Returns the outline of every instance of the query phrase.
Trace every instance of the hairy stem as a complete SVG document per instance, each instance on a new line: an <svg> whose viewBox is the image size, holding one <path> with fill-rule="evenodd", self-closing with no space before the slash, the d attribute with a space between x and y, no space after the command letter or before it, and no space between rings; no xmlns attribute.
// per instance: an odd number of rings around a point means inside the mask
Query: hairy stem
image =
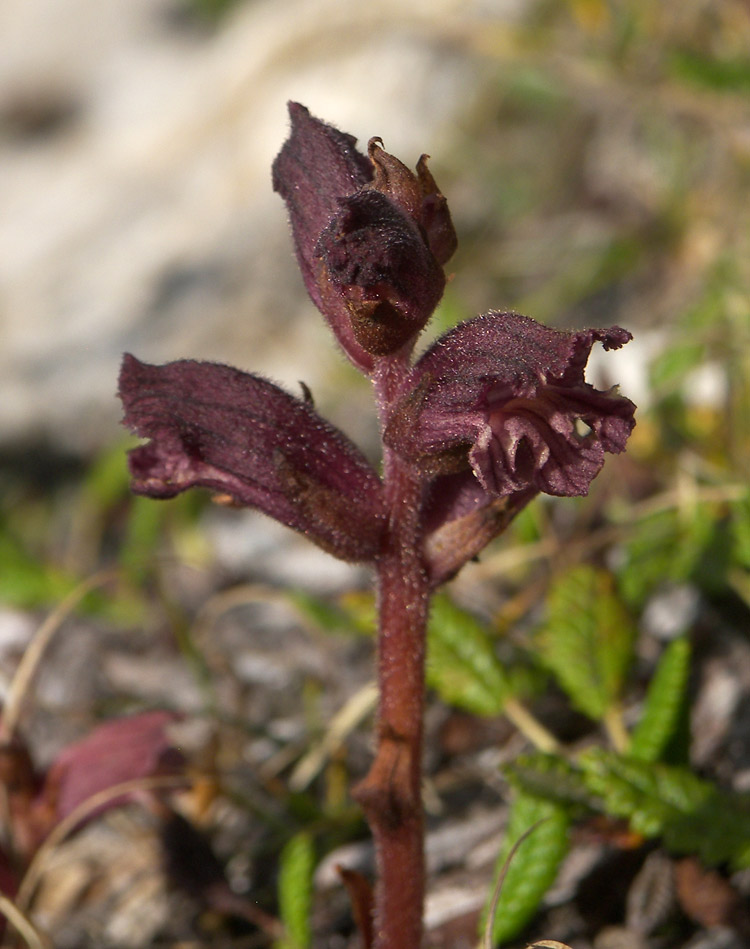
<svg viewBox="0 0 750 949"><path fill-rule="evenodd" d="M424 889L424 842L421 776L426 625L429 605L429 583L421 552L420 506L423 486L421 476L386 449L384 479L390 515L388 529L378 565L379 621L378 651L379 707L376 756L369 773L354 792L371 826L376 848L378 876L375 895L374 946L378 949L417 949L421 944ZM384 387L392 391L393 375Z"/></svg>

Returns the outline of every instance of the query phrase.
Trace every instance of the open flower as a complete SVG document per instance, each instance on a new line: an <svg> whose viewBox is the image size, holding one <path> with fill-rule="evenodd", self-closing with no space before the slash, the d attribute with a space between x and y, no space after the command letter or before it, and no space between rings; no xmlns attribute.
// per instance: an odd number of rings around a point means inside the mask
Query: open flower
<svg viewBox="0 0 750 949"><path fill-rule="evenodd" d="M367 158L356 150L354 138L311 116L302 105L290 103L292 132L273 165L273 185L287 203L301 272L309 294L328 321L338 341L353 363L366 372L372 372L376 359L412 345L439 302L446 282L442 267L455 250L456 239L446 203L426 165L426 156L420 157L416 175L383 149L379 138L370 139Z"/></svg>
<svg viewBox="0 0 750 949"><path fill-rule="evenodd" d="M606 349L617 349L631 339L630 333L618 327L567 332L546 327L518 314L493 312L462 324L445 335L416 363L410 382L412 388L403 395L391 415L385 434L385 442L425 471L436 475L471 470L488 496L501 497L531 488L553 495L569 496L584 495L603 464L605 452L621 453L634 424L634 404L613 390L600 391L584 381L585 366L593 343L600 340Z"/></svg>
<svg viewBox="0 0 750 949"><path fill-rule="evenodd" d="M564 496L585 495L604 462L604 454L621 452L634 425L634 404L613 390L599 391L584 380L584 371L593 342L600 341L606 349L617 349L631 339L630 333L618 327L567 332L546 327L518 314L493 312L462 324L443 336L416 363L389 415L383 440L405 460L423 472L428 484L423 511L425 557L433 584L439 585L504 530L520 509L539 492Z"/></svg>

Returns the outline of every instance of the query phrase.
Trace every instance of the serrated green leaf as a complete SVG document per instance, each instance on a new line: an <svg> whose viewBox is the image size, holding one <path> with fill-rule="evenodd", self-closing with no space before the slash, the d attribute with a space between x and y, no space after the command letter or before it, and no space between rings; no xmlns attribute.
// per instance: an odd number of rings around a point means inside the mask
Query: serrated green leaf
<svg viewBox="0 0 750 949"><path fill-rule="evenodd" d="M694 853L709 866L728 861L736 870L750 866L750 797L721 791L713 784L698 777L688 768L629 759L601 749L591 749L580 756L578 761L586 784L591 792L601 798L604 811L611 816L628 819L632 829L648 838L661 836L669 850L680 853Z"/></svg>
<svg viewBox="0 0 750 949"><path fill-rule="evenodd" d="M275 944L275 949L307 949L311 944L312 939L310 923L310 916L312 900L312 880L315 862L313 843L309 834L302 832L291 838L282 850L280 861L278 888L279 915L285 930L285 937Z"/></svg>
<svg viewBox="0 0 750 949"><path fill-rule="evenodd" d="M580 756L578 762L589 790L601 798L604 811L611 816L629 819L632 829L649 838L663 833L670 817L686 811L693 811L702 806L710 793L710 787L687 770L627 759L600 749L591 749Z"/></svg>
<svg viewBox="0 0 750 949"><path fill-rule="evenodd" d="M574 763L560 756L540 753L519 756L503 768L503 773L514 788L526 795L547 799L570 808L580 808L595 809L600 806L600 800L590 792L586 785L580 770Z"/></svg>
<svg viewBox="0 0 750 949"><path fill-rule="evenodd" d="M478 715L495 715L500 713L510 692L508 680L495 654L492 642L483 626L470 614L454 605L446 595L434 597L428 628L427 684L436 690L443 700Z"/></svg>
<svg viewBox="0 0 750 949"><path fill-rule="evenodd" d="M711 579L710 572L699 567L709 561L708 552L715 537L718 515L714 505L696 504L689 508L663 510L640 521L636 526L632 537L626 545L622 566L618 570L619 588L626 602L634 608L640 608L656 587L665 583L683 583L694 577L704 586Z"/></svg>
<svg viewBox="0 0 750 949"><path fill-rule="evenodd" d="M693 853L709 866L728 862L736 870L750 868L750 795L725 791L696 775L687 767L634 759L599 748L591 748L572 762L553 755L525 755L503 769L511 785L525 793L548 801L574 815L576 808L597 811L611 817L627 820L631 829L646 838L662 838L667 849L676 853Z"/></svg>
<svg viewBox="0 0 750 949"><path fill-rule="evenodd" d="M670 643L661 658L648 691L642 715L632 734L629 753L633 758L648 762L658 761L676 729L684 705L690 666L691 647L687 638L679 638Z"/></svg>
<svg viewBox="0 0 750 949"><path fill-rule="evenodd" d="M554 880L561 862L568 850L569 817L565 809L554 803L534 796L521 793L517 795L511 807L504 845L496 863L496 869L480 927L481 934L484 930L496 883L511 848L526 831L538 824L513 856L504 881L492 929L494 944L500 945L517 935L533 918L547 890Z"/></svg>
<svg viewBox="0 0 750 949"><path fill-rule="evenodd" d="M635 631L633 622L614 592L610 574L588 566L578 566L557 579L548 596L548 617L536 640L542 661L553 673L575 707L593 719L600 720L619 699L628 667L631 661Z"/></svg>

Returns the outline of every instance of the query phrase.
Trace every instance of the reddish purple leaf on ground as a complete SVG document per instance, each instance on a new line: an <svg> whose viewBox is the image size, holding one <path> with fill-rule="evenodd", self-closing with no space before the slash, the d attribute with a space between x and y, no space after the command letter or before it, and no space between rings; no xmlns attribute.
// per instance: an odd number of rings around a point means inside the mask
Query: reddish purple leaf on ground
<svg viewBox="0 0 750 949"><path fill-rule="evenodd" d="M42 788L35 803L36 809L49 815L50 827L72 813L74 809L93 796L123 782L160 775L180 774L184 766L184 756L174 747L167 734L168 726L181 718L175 713L164 711L153 711L106 722L80 740L65 747L53 762L46 774ZM91 814L123 804L130 797L116 797Z"/></svg>

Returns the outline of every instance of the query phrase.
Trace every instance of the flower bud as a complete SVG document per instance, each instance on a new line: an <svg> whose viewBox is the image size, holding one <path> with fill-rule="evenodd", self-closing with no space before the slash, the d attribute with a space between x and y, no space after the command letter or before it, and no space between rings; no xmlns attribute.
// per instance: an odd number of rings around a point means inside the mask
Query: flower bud
<svg viewBox="0 0 750 949"><path fill-rule="evenodd" d="M426 155L420 158L416 175L382 148L379 138L370 140L367 158L355 150L355 139L312 117L304 107L291 103L292 131L272 167L274 188L281 194L288 206L299 264L308 293L326 318L339 343L354 364L367 373L373 370L376 359L411 347L436 308L444 290L445 278L442 267L454 251L457 242L445 201L426 166Z"/></svg>

